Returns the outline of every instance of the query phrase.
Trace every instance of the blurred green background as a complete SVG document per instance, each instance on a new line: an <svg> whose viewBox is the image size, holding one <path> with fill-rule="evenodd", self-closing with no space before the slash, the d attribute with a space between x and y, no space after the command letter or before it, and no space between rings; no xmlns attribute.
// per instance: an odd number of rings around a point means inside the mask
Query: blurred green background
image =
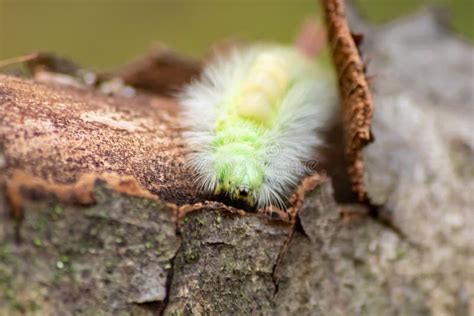
<svg viewBox="0 0 474 316"><path fill-rule="evenodd" d="M0 59L8 58L39 50L51 51L71 58L88 67L98 69L109 68L123 64L146 51L153 42L160 41L188 55L201 56L213 41L231 36L247 40L260 39L271 40L288 43L292 42L304 18L319 14L319 0L0 0ZM474 39L474 0L357 0L362 12L373 22L379 23L410 12L425 4L436 4L445 5L452 13L455 28L467 37Z"/></svg>

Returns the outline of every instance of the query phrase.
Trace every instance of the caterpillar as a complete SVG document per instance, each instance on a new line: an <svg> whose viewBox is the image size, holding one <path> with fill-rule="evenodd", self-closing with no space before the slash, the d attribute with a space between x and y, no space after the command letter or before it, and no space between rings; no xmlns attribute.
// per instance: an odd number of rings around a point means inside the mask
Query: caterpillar
<svg viewBox="0 0 474 316"><path fill-rule="evenodd" d="M308 171L307 164L315 159L315 148L323 144L320 133L329 123L337 108L336 85L333 74L320 63L315 62L294 48L275 45L256 45L232 52L225 57L218 58L203 70L201 77L184 88L179 97L183 108L184 138L192 150L186 161L195 174L195 182L199 189L205 193L227 195L230 199L242 201L249 205L260 208L274 205L282 209L286 208L289 194Z"/></svg>

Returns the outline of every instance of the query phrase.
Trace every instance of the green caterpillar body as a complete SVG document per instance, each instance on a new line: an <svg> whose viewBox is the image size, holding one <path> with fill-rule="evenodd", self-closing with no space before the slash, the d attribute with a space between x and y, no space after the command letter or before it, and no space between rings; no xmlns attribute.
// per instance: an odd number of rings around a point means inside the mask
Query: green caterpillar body
<svg viewBox="0 0 474 316"><path fill-rule="evenodd" d="M185 137L194 150L190 155L188 161L197 174L196 181L202 190L218 194L226 194L232 199L242 200L251 205L262 207L275 204L284 209L287 195L307 171L305 163L313 158L315 146L321 143L316 132L325 126L335 108L335 86L331 73L291 48L276 46L258 46L234 53L210 66L205 70L202 79L191 84L183 92L182 99L187 130Z"/></svg>

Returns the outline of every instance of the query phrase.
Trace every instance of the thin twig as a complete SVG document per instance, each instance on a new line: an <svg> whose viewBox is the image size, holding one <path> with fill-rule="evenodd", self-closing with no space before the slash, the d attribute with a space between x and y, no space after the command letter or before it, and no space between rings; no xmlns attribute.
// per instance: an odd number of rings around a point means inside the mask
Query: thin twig
<svg viewBox="0 0 474 316"><path fill-rule="evenodd" d="M39 54L37 53L31 53L31 54L20 56L15 57L7 59L1 60L0 61L0 68L1 68L15 64L20 63L26 62L37 58Z"/></svg>
<svg viewBox="0 0 474 316"><path fill-rule="evenodd" d="M362 150L373 139L371 129L371 124L373 109L373 101L371 93L364 71L364 65L362 61L356 44L347 22L343 0L321 0L325 15L328 32L328 38L332 53L333 60L338 74L340 91L343 107L343 116L345 139L345 152L348 165L348 171L352 184L352 188L360 201L368 201L365 185L363 180L364 168Z"/></svg>

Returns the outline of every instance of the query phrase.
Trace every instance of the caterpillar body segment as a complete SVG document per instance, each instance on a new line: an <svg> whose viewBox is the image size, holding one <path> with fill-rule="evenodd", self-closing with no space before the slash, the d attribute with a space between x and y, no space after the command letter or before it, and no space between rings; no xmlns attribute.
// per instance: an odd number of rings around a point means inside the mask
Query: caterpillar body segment
<svg viewBox="0 0 474 316"><path fill-rule="evenodd" d="M245 118L251 119L258 123L267 124L276 113L281 102L280 101L288 88L288 73L286 61L281 58L278 54L266 53L265 52L258 55L255 60L243 85L240 99L238 102L238 114Z"/></svg>
<svg viewBox="0 0 474 316"><path fill-rule="evenodd" d="M315 147L322 144L317 132L324 128L337 109L336 86L332 73L300 54L293 48L274 46L258 46L235 52L228 57L220 60L206 68L200 80L192 83L185 88L181 96L186 131L184 136L192 151L187 160L196 176L196 183L200 189L209 193L226 194L232 199L242 200L253 206L263 207L274 204L284 209L287 196L307 171L304 164L309 160L314 159Z"/></svg>

